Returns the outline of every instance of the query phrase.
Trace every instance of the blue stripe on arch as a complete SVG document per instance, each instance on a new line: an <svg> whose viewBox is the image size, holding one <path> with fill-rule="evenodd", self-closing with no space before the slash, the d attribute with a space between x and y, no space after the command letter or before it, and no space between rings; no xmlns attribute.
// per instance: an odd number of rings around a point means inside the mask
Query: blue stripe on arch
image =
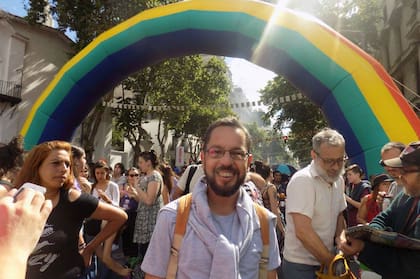
<svg viewBox="0 0 420 279"><path fill-rule="evenodd" d="M79 123L85 118L94 104L98 102L105 92L110 90L131 73L148 66L169 58L199 53L239 57L252 61L253 51L258 42L251 38L237 32L231 32L196 30L189 29L147 38L139 41L109 56L79 80L71 89L60 104L51 115L51 120L46 125L39 142L54 139L70 140ZM312 76L306 69L291 58L286 52L267 45L265 45L259 50L257 64L284 76L315 103L319 106L325 106L324 111L331 126L345 135L347 142L352 143L348 147L349 155L362 153L362 149L354 133L329 89L324 86L321 81ZM365 165L365 161L358 164ZM61 127L57 123L62 123Z"/></svg>

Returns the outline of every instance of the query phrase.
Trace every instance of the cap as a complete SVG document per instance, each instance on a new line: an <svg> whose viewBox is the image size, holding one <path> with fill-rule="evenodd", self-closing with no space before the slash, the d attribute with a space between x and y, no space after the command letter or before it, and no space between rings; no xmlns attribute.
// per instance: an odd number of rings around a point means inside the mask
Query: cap
<svg viewBox="0 0 420 279"><path fill-rule="evenodd" d="M375 176L372 183L372 189L376 188L378 186L383 182L390 182L394 180L388 175L386 174L380 174L376 176Z"/></svg>
<svg viewBox="0 0 420 279"><path fill-rule="evenodd" d="M420 166L420 141L416 141L409 144L401 153L400 157L387 160L384 161L385 166L394 167L413 166L412 165L416 166Z"/></svg>

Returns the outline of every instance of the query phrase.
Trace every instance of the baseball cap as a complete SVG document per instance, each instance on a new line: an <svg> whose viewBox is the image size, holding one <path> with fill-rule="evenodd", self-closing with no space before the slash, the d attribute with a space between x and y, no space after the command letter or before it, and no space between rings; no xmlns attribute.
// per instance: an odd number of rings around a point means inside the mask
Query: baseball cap
<svg viewBox="0 0 420 279"><path fill-rule="evenodd" d="M375 176L372 183L372 189L376 188L378 186L383 182L390 182L394 180L388 175L386 174L380 174L376 176Z"/></svg>
<svg viewBox="0 0 420 279"><path fill-rule="evenodd" d="M416 141L409 144L401 153L400 157L395 158L387 160L386 159L383 163L387 166L392 167L397 167L395 168L406 166L420 166L420 141Z"/></svg>

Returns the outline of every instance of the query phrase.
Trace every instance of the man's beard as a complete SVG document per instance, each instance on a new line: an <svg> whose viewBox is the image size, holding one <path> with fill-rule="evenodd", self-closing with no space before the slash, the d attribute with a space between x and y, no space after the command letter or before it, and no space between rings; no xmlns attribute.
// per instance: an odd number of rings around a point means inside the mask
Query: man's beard
<svg viewBox="0 0 420 279"><path fill-rule="evenodd" d="M216 195L224 197L229 197L233 195L238 191L241 186L245 181L245 174L241 175L243 176L238 176L237 180L235 184L230 186L226 185L221 185L217 184L215 178L216 174L215 173L219 171L224 171L222 170L230 171L235 175L239 175L238 171L230 167L225 167L223 168L216 168L210 176L205 169L205 174L208 187L213 191Z"/></svg>
<svg viewBox="0 0 420 279"><path fill-rule="evenodd" d="M341 168L335 176L331 176L315 162L315 164L314 162L315 168L319 175L328 183L333 183L338 180L340 176L344 175L344 166L341 167Z"/></svg>

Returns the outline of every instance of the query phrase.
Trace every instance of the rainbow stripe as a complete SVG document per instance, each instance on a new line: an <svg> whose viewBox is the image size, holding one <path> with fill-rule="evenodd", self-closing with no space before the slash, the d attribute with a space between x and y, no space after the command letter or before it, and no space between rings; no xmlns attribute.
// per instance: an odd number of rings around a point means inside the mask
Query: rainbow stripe
<svg viewBox="0 0 420 279"><path fill-rule="evenodd" d="M382 66L359 48L316 19L285 9L277 8L267 3L241 0L193 0L169 5L145 11L105 32L69 61L59 72L35 103L21 131L25 139L26 150L43 141L55 139L70 140L77 127L100 98L131 73L162 60L179 56L202 53L243 58L282 75L290 81L316 104L321 107L329 122L330 126L338 130L345 136L347 143L346 150L352 161L358 163L370 174L384 171L378 165L381 145L389 141L409 142L420 139L420 121Z"/></svg>

